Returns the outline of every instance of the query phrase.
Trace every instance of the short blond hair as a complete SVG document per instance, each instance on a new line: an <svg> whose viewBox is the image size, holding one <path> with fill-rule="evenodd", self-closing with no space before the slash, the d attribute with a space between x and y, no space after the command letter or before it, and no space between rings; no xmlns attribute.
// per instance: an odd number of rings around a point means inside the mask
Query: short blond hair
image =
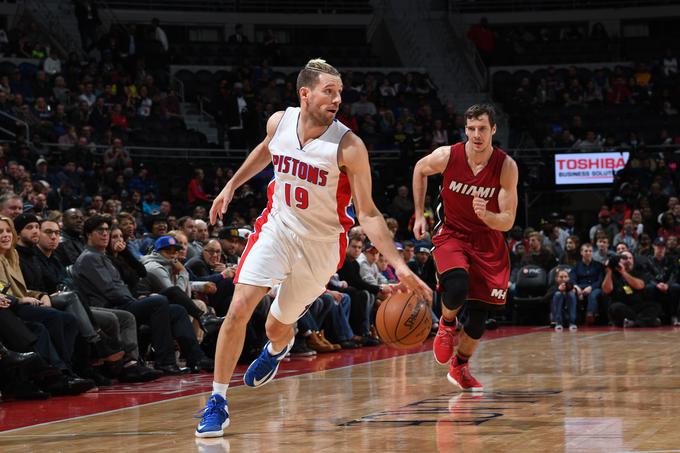
<svg viewBox="0 0 680 453"><path fill-rule="evenodd" d="M297 78L296 87L298 91L303 87L313 88L318 81L320 73L323 73L338 77L340 77L339 71L334 67L326 62L324 59L317 58L309 60L305 66L300 72Z"/></svg>

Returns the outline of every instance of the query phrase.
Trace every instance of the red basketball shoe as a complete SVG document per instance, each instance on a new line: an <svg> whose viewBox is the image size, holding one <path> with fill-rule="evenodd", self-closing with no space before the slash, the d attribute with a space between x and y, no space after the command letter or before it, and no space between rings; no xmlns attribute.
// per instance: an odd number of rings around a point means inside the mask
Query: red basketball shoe
<svg viewBox="0 0 680 453"><path fill-rule="evenodd" d="M454 349L457 344L458 340L457 334L455 326L445 326L441 318L437 333L433 343L433 351L436 362L442 365L447 364L451 359L453 355Z"/></svg>
<svg viewBox="0 0 680 453"><path fill-rule="evenodd" d="M469 363L462 364L458 364L455 358L451 363L449 372L447 376L448 381L457 386L464 391L469 391L476 392L483 391L483 385L472 376L469 370Z"/></svg>

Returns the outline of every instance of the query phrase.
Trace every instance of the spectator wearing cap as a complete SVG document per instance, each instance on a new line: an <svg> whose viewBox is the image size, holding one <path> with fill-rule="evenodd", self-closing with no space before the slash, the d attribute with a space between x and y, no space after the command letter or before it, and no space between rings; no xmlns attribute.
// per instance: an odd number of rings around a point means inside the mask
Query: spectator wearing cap
<svg viewBox="0 0 680 453"><path fill-rule="evenodd" d="M152 251L156 240L167 233L169 231L167 218L162 215L158 214L151 217L150 226L151 231L142 238L140 242L139 249L142 254L147 254Z"/></svg>
<svg viewBox="0 0 680 453"><path fill-rule="evenodd" d="M202 365L198 362L203 357L185 309L178 305L170 305L165 296L155 294L139 299L134 296L109 257L105 253L109 246L110 232L109 220L102 216L93 216L85 222L83 230L87 240L86 249L74 265L72 273L79 289L92 305L127 310L134 314L138 323L150 325L155 362L155 368L170 376L186 372L178 367L175 358L173 336L179 344L188 361L191 368Z"/></svg>
<svg viewBox="0 0 680 453"><path fill-rule="evenodd" d="M250 231L244 228L226 227L219 232L218 237L220 244L222 248L226 264L237 264L246 246Z"/></svg>
<svg viewBox="0 0 680 453"><path fill-rule="evenodd" d="M203 302L191 300L191 285L189 273L178 258L178 252L184 248L173 236L162 236L155 242L154 251L150 254L143 257L141 261L148 273L142 282L151 293L158 293L166 296L171 304L177 304L183 306L199 330L194 329L196 334L200 336L201 317L207 312L207 308Z"/></svg>
<svg viewBox="0 0 680 453"><path fill-rule="evenodd" d="M377 265L377 262L380 254L376 247L370 242L365 245L363 253L357 258L360 268L360 275L363 280L368 283L379 286L381 290L377 295L378 299L383 299L390 294L389 283L387 279L380 271Z"/></svg>
<svg viewBox="0 0 680 453"><path fill-rule="evenodd" d="M589 235L591 242L595 242L597 232L601 230L606 234L609 239L609 243L611 244L614 236L618 233L618 228L616 224L611 221L611 215L609 210L605 206L598 214L598 223L590 228Z"/></svg>
<svg viewBox="0 0 680 453"><path fill-rule="evenodd" d="M645 280L646 286L646 297L651 300L661 303L666 319L670 319L671 325L680 325L678 318L678 307L680 299L680 285L678 282L678 266L677 261L670 257L667 253L667 241L662 237L657 237L653 242L653 255L646 260L643 265L646 276Z"/></svg>
<svg viewBox="0 0 680 453"><path fill-rule="evenodd" d="M630 219L632 214L631 210L627 205L623 197L617 195L613 198L612 203L612 208L610 211L610 215L613 223L619 226L617 227L622 227L625 219Z"/></svg>
<svg viewBox="0 0 680 453"><path fill-rule="evenodd" d="M0 197L0 215L2 215L13 219L17 216L23 212L23 203L22 198L18 195L12 192L4 192Z"/></svg>
<svg viewBox="0 0 680 453"><path fill-rule="evenodd" d="M433 260L431 257L431 252L429 247L420 247L416 248L415 255L415 260L408 263L409 268L435 292L437 284L436 277L436 268Z"/></svg>
<svg viewBox="0 0 680 453"><path fill-rule="evenodd" d="M71 208L65 211L62 219L63 224L60 244L55 253L56 256L65 268L73 264L84 250L85 245L82 239L84 216L80 209Z"/></svg>
<svg viewBox="0 0 680 453"><path fill-rule="evenodd" d="M357 261L363 250L363 243L360 237L354 236L349 239L346 257L341 268L338 271L339 280L347 282L347 287L342 290L350 295L351 301L350 324L354 333L361 338L361 344L379 344L371 336L371 314L375 298L383 289L383 287L366 282L361 276L359 262Z"/></svg>

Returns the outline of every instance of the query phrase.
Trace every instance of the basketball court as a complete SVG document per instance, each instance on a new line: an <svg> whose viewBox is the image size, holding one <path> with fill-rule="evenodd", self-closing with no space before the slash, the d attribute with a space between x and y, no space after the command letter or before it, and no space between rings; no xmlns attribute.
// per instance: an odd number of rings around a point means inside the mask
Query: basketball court
<svg viewBox="0 0 680 453"><path fill-rule="evenodd" d="M577 452L680 451L680 434L676 425L680 417L680 354L677 347L678 329L584 329L575 333L556 333L546 328L504 328L487 333L472 362L474 375L486 386L484 394L459 393L445 378L446 368L435 364L430 350L431 339L416 352L403 353L383 346L321 355L312 361L298 358L285 362L275 381L258 390L238 386L244 367L239 367L229 392L232 423L223 439L194 439L196 420L190 416L203 407L213 378L208 374L164 378L156 382L114 387L76 397L60 397L41 402L17 402L0 405L0 452L40 452L139 451L188 452L367 452Z"/></svg>

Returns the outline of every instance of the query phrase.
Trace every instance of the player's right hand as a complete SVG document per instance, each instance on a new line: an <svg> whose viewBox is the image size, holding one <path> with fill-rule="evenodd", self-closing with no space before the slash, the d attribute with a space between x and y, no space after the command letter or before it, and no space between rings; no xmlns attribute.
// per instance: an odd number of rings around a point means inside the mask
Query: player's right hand
<svg viewBox="0 0 680 453"><path fill-rule="evenodd" d="M222 190L218 196L214 199L210 210L209 217L210 223L214 225L218 219L222 219L223 214L227 212L227 208L232 200L234 194L234 190L230 188L227 184Z"/></svg>
<svg viewBox="0 0 680 453"><path fill-rule="evenodd" d="M424 216L416 216L413 228L414 235L417 240L420 240L424 238L427 232L427 224L426 220Z"/></svg>

